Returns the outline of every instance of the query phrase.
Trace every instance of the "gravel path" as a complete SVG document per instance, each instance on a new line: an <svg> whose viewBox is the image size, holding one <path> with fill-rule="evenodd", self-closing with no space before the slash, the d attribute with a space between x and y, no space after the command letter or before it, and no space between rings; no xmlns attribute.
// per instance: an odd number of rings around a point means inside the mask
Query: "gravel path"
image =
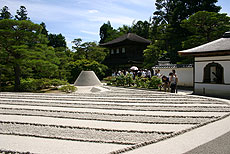
<svg viewBox="0 0 230 154"><path fill-rule="evenodd" d="M5 142L0 142L2 152L11 149L12 153L15 151L21 152L27 152L29 151L38 154L69 154L73 153L80 154L99 154L103 153L104 154L109 152L107 151L112 151L118 149L127 147L127 145L115 144L102 144L90 142L82 142L78 141L62 140L45 138L31 137L20 136L10 135L0 135L0 140Z"/></svg>
<svg viewBox="0 0 230 154"><path fill-rule="evenodd" d="M117 114L129 114L140 115L144 115L163 116L203 116L222 116L229 112L185 112L167 111L136 111L118 110L114 110L98 109L94 109L86 108L88 109L82 108L70 108L64 107L66 108L60 107L34 106L16 105L8 105L0 104L0 108L9 108L16 109L14 108L27 109L33 109L48 110L61 111L65 111L84 112L102 113Z"/></svg>
<svg viewBox="0 0 230 154"><path fill-rule="evenodd" d="M54 149L50 152L46 147L44 150L34 148L35 144L30 147L24 148L19 148L16 144L22 140L26 143L30 141L34 142L39 140L38 145L48 140L52 142L50 146L55 147L52 143L65 141L67 147L73 143L77 145L81 145L93 144L92 148L86 149L80 147L75 151L82 151L78 153L86 154L94 152L101 153L96 148L101 147L104 154L129 146L131 146L148 143L153 143L177 135L181 133L207 124L220 119L224 116L230 113L230 106L224 102L207 98L189 95L172 94L161 92L111 87L110 91L99 93L54 94L22 93L0 93L0 134L7 142L0 142L1 151L33 152L38 153L60 153ZM18 142L12 140L14 137Z"/></svg>
<svg viewBox="0 0 230 154"><path fill-rule="evenodd" d="M120 122L103 121L89 120L83 120L67 119L59 118L41 117L27 116L7 115L0 115L0 118L2 122L16 122L29 123L33 123L35 122L39 124L45 124L58 125L74 127L83 127L90 128L105 129L123 131L127 130L128 131L138 131L157 132L174 132L179 131L193 127L196 125L188 124L156 124L140 123Z"/></svg>

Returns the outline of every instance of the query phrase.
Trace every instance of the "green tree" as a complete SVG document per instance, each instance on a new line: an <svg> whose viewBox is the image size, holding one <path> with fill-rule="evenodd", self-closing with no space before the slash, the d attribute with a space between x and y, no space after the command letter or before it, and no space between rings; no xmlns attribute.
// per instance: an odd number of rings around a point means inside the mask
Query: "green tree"
<svg viewBox="0 0 230 154"><path fill-rule="evenodd" d="M80 38L76 39L72 42L76 45L72 47L74 49L74 53L73 56L74 60L85 59L92 61L96 61L100 63L104 60L107 54L107 53L104 48L100 47L96 42L89 42L81 43L82 40Z"/></svg>
<svg viewBox="0 0 230 154"><path fill-rule="evenodd" d="M18 20L28 20L31 18L27 17L28 14L25 6L20 6L20 8L21 9L17 10L16 14L17 12L17 15L15 15L15 19Z"/></svg>
<svg viewBox="0 0 230 154"><path fill-rule="evenodd" d="M150 35L156 40L164 40L165 44L162 49L160 46L161 50L166 50L171 61L173 63L180 61L180 57L178 57L177 52L177 51L182 49L182 43L190 33L187 29L181 27L181 23L182 21L198 11L204 11L217 12L219 11L221 7L214 5L218 1L216 0L211 0L207 1L201 0L193 0L195 1L187 0L156 0L156 10L153 14L152 31L155 33ZM163 25L165 27L163 33L157 28Z"/></svg>
<svg viewBox="0 0 230 154"><path fill-rule="evenodd" d="M112 27L110 21L107 21L109 22L103 24L100 28L100 40L99 42L100 44L105 43L114 39L118 37L119 36L120 36L117 30Z"/></svg>
<svg viewBox="0 0 230 154"><path fill-rule="evenodd" d="M68 70L69 70L71 74L72 75L68 76L68 80L70 83L74 83L74 82L77 78L79 76L80 72L84 70L85 71L94 71L97 76L101 79L102 79L105 74L105 71L108 69L107 66L106 66L95 61L85 60L87 59L80 59L82 60L78 60L74 62L70 62L68 66Z"/></svg>
<svg viewBox="0 0 230 154"><path fill-rule="evenodd" d="M217 3L218 0L209 0L207 1L201 0L161 0L156 0L155 6L156 4L156 11L152 14L154 14L153 19L158 21L158 23L169 24L173 25L177 25L180 24L181 21L187 18L191 15L199 11L219 12L221 8L220 6L216 6L215 3Z"/></svg>
<svg viewBox="0 0 230 154"><path fill-rule="evenodd" d="M79 48L82 42L82 39L80 38L76 38L78 39L74 39L71 43L72 43L76 46L72 46L73 49L76 50Z"/></svg>
<svg viewBox="0 0 230 154"><path fill-rule="evenodd" d="M60 60L59 59L56 55L55 50L53 47L48 47L46 43L47 41L46 42L38 43L32 46L30 49L31 52L27 54L25 68L26 66L26 71L30 72L29 71L30 68L32 76L26 76L26 72L22 73L25 74L24 77L25 78L31 77L36 79L45 78L58 78L59 74L58 73L58 65L60 64Z"/></svg>
<svg viewBox="0 0 230 154"><path fill-rule="evenodd" d="M40 24L43 28L41 32L41 34L46 35L44 36L48 37L48 29L47 31L46 26L44 22L43 22Z"/></svg>
<svg viewBox="0 0 230 154"><path fill-rule="evenodd" d="M150 30L150 23L147 21L142 22L144 21L138 21L138 22L133 24L132 28L132 32L142 37L147 39L149 38Z"/></svg>
<svg viewBox="0 0 230 154"><path fill-rule="evenodd" d="M183 48L191 48L217 39L222 37L222 36L225 32L230 30L230 17L227 16L227 14L223 14L212 12L203 11L199 11L185 20L183 20L181 26L191 32L191 35L187 37L187 40L183 41Z"/></svg>
<svg viewBox="0 0 230 154"><path fill-rule="evenodd" d="M61 34L49 34L48 37L49 42L48 45L54 47L54 48L59 47L66 47L66 42L65 37Z"/></svg>
<svg viewBox="0 0 230 154"><path fill-rule="evenodd" d="M4 6L0 11L1 11L0 14L0 20L5 19L11 19L12 17L11 12L10 14L9 10L7 6Z"/></svg>
<svg viewBox="0 0 230 154"><path fill-rule="evenodd" d="M5 55L5 61L13 67L15 80L15 91L18 91L19 89L21 73L21 66L26 62L26 58L29 52L31 47L38 42L39 42L39 35L42 28L40 25L32 23L31 21L26 20L16 21L18 20L3 19L5 20L0 20L0 50L3 55Z"/></svg>
<svg viewBox="0 0 230 154"><path fill-rule="evenodd" d="M58 58L60 63L56 66L58 66L58 72L57 70L58 76L58 78L62 80L66 80L68 78L66 77L70 75L70 72L67 71L69 70L67 70L69 62L72 60L71 55L72 57L72 53L68 48L62 47L58 47L53 50L55 50L55 54Z"/></svg>
<svg viewBox="0 0 230 154"><path fill-rule="evenodd" d="M119 33L120 33L122 34L120 35L125 34L129 33L133 31L132 27L131 27L127 25L123 25L123 26L118 28Z"/></svg>
<svg viewBox="0 0 230 154"><path fill-rule="evenodd" d="M156 65L158 61L162 56L163 55L167 53L166 51L160 49L159 47L160 45L158 44L162 43L162 42L155 40L157 41L152 44L146 47L148 48L145 50L144 51L144 67L150 69L152 68L152 66Z"/></svg>

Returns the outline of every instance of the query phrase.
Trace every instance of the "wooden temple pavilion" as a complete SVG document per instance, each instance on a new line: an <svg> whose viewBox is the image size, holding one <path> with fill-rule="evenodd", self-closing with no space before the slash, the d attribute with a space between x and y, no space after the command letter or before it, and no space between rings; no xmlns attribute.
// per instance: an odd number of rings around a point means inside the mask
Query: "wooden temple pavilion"
<svg viewBox="0 0 230 154"><path fill-rule="evenodd" d="M108 57L105 59L104 63L112 69L115 70L123 69L127 69L134 65L138 67L142 67L144 58L143 57L143 52L151 42L151 41L132 33L129 33L124 35L106 43L101 44L99 45L108 48L110 52L109 53Z"/></svg>

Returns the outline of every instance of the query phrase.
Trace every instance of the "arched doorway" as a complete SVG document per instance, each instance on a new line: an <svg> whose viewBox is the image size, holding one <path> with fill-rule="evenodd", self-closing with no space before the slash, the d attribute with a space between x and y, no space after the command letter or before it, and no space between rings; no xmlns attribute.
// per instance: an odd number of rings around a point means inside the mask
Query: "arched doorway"
<svg viewBox="0 0 230 154"><path fill-rule="evenodd" d="M215 62L211 63L210 63L206 65L204 69L204 73L203 82L205 83L209 83L220 84L224 83L224 70L221 64L217 63L213 63Z"/></svg>

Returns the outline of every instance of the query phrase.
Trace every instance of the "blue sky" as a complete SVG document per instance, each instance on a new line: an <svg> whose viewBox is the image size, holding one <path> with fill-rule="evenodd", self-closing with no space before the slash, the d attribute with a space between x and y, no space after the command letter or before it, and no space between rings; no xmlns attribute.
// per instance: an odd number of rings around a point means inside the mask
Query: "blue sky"
<svg viewBox="0 0 230 154"><path fill-rule="evenodd" d="M117 28L123 25L132 25L132 21L145 20L149 20L153 13L155 9L155 0L0 0L0 9L4 6L8 6L12 15L15 15L17 9L22 5L26 7L28 12L28 16L30 17L33 22L40 24L41 22L45 22L48 32L57 34L62 33L65 37L69 47L73 46L70 42L76 38L81 38L85 41L99 41L99 30L101 25L109 20L114 28ZM221 6L222 8L221 12L230 14L230 0L218 0L220 1L216 4Z"/></svg>

